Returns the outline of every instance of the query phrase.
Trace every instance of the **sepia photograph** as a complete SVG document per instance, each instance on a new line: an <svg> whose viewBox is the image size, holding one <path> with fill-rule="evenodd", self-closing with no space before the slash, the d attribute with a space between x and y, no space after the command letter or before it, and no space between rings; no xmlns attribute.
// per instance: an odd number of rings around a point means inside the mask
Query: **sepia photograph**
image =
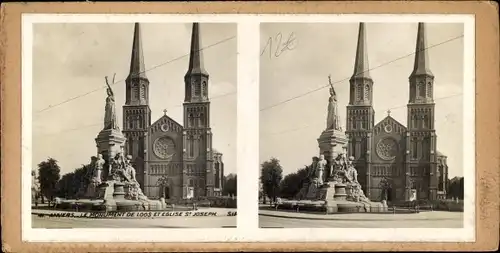
<svg viewBox="0 0 500 253"><path fill-rule="evenodd" d="M473 85L472 80L464 80L464 23L439 22L371 22L316 23L260 23L260 110L259 227L264 228L464 228L464 171L475 169L464 163L464 148L472 148L474 135L467 139L464 134L464 110L475 110L464 106L464 85Z"/></svg>
<svg viewBox="0 0 500 253"><path fill-rule="evenodd" d="M236 228L236 103L237 23L146 23L123 22L92 23L41 22L32 24L32 41L23 41L23 47L31 47L32 86L30 103L32 112L31 183L31 209L23 211L31 212L31 228Z"/></svg>

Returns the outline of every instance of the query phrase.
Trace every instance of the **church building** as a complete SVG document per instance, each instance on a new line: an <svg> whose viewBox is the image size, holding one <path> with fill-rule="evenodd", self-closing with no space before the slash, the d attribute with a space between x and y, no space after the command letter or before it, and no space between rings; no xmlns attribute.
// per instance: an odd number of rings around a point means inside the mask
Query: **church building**
<svg viewBox="0 0 500 253"><path fill-rule="evenodd" d="M200 24L196 23L192 25L191 45L189 63L184 79L185 94L183 106L183 115L182 124L169 117L165 109L163 116L155 121L151 122L150 95L150 83L146 75L141 38L141 28L139 23L135 23L129 76L125 79L126 89L125 103L123 107L123 133L126 138L125 153L133 156L133 165L136 170L136 177L145 195L151 198L180 199L201 197L220 196L222 192L224 175L224 164L222 160L222 154L212 148L212 132L210 126L209 74L204 68L200 34Z"/></svg>
<svg viewBox="0 0 500 253"><path fill-rule="evenodd" d="M354 73L350 79L350 95L347 107L346 134L348 141L347 149L348 155L355 157L354 164L358 172L358 180L362 186L366 196L373 201L380 201L382 189L381 183L383 179L389 183L388 196L388 201L401 201L413 199L426 199L433 200L445 197L446 181L448 170L446 163L446 156L437 151L437 137L435 126L434 76L429 67L428 53L426 49L425 24L419 22L417 34L415 59L413 69L409 76L409 95L407 107L407 126L400 123L388 114L384 119L377 123L375 117L373 95L376 85L370 75L369 68L365 24L361 22L359 29L356 57L354 67Z"/></svg>

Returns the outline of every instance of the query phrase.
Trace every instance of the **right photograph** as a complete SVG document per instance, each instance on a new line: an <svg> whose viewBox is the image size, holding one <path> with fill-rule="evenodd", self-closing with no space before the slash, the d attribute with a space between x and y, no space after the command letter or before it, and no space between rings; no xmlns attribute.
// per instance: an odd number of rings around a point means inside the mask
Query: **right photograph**
<svg viewBox="0 0 500 253"><path fill-rule="evenodd" d="M464 23L364 23L260 23L260 110L259 227L264 228L331 228L336 227L359 228L464 228L464 170L474 168L465 168L463 146L474 140L463 140L464 102Z"/></svg>

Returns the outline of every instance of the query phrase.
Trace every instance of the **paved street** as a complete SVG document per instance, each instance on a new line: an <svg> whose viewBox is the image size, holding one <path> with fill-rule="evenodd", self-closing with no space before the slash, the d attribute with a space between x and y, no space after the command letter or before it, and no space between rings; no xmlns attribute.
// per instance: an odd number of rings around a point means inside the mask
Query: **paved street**
<svg viewBox="0 0 500 253"><path fill-rule="evenodd" d="M260 210L259 223L260 228L329 228L337 227L354 228L459 228L463 227L463 213L459 212L442 212L438 211L432 212L423 212L416 214L368 214L364 213L350 214L335 214L331 215L313 214L300 214L276 211Z"/></svg>
<svg viewBox="0 0 500 253"><path fill-rule="evenodd" d="M236 216L208 217L170 217L155 219L95 219L73 218L43 217L39 217L36 215L32 215L32 227L35 228L211 228L232 227L236 227Z"/></svg>

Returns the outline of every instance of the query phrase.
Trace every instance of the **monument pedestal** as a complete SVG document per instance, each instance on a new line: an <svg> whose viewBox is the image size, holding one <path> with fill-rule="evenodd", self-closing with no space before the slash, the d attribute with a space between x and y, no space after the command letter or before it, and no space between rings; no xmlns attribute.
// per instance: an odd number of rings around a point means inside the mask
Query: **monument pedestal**
<svg viewBox="0 0 500 253"><path fill-rule="evenodd" d="M331 169L332 165L334 164L333 161L339 154L344 153L345 146L348 142L346 135L342 131L334 129L328 129L323 131L320 136L317 140L320 151L320 154L324 155L326 161L328 161L329 168L325 171L328 177L330 177L332 172Z"/></svg>
<svg viewBox="0 0 500 253"><path fill-rule="evenodd" d="M104 167L104 178L107 179L108 177L107 173L109 166L109 161L114 158L117 153L122 152L124 146L126 141L125 137L119 129L107 129L100 131L95 141L97 145L97 152L102 155L106 163Z"/></svg>

